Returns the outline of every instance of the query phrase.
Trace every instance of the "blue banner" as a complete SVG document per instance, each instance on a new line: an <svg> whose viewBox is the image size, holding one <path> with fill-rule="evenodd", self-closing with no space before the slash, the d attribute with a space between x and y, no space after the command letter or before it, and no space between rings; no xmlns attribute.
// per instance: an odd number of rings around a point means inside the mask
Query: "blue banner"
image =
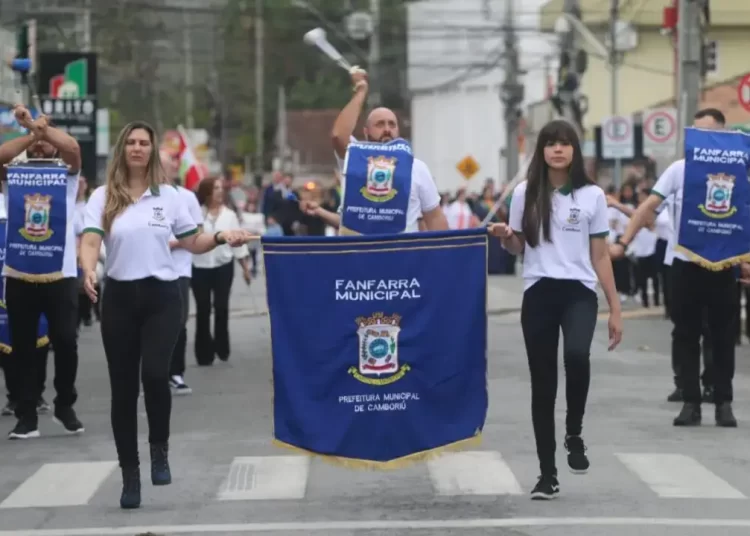
<svg viewBox="0 0 750 536"><path fill-rule="evenodd" d="M479 441L487 412L487 237L485 229L373 236L262 238L272 339L274 400L274 438L277 443L353 466L391 468L418 461L446 447L464 447Z"/></svg>
<svg viewBox="0 0 750 536"><path fill-rule="evenodd" d="M407 226L407 212L411 189L413 158L411 147L406 140L399 138L386 143L364 142L354 142L349 145L345 161L344 179L345 183L340 229L341 234L358 234L363 235L403 233Z"/></svg>
<svg viewBox="0 0 750 536"><path fill-rule="evenodd" d="M10 354L12 350L8 321L8 317L4 299L5 283L3 278L0 288L0 353ZM48 334L48 326L46 318L43 314L40 319L37 346L41 347L49 343ZM7 222L4 219L0 221L0 274L4 264L6 251L5 242Z"/></svg>
<svg viewBox="0 0 750 536"><path fill-rule="evenodd" d="M682 209L676 248L688 255L691 260L711 270L722 270L750 259L750 184L747 179L750 166L750 135L738 132L703 130L688 127L685 131L685 171Z"/></svg>
<svg viewBox="0 0 750 536"><path fill-rule="evenodd" d="M29 164L9 166L7 170L8 225L7 230L6 274L29 281L42 282L61 279L66 241L68 217L67 210L67 198L68 166L51 164Z"/></svg>

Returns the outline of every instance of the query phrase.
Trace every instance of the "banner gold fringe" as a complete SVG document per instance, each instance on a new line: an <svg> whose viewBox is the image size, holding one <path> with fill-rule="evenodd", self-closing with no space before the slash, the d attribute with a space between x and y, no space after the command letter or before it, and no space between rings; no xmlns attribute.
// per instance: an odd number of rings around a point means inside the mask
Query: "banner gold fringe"
<svg viewBox="0 0 750 536"><path fill-rule="evenodd" d="M481 445L483 435L478 430L475 436L440 447L416 453L396 459L383 462L325 455L309 451L284 442L274 438L272 442L275 446L301 454L317 458L330 464L350 469L365 470L391 471L405 468L421 462L428 461L436 458L447 452L454 452Z"/></svg>
<svg viewBox="0 0 750 536"><path fill-rule="evenodd" d="M5 266L6 270L6 277L12 277L34 283L49 283L61 280L65 277L61 271L48 274L29 274L17 271L6 264Z"/></svg>
<svg viewBox="0 0 750 536"><path fill-rule="evenodd" d="M42 337L38 338L36 346L37 348L41 348L49 344L49 339L46 335ZM8 354L12 354L12 347L4 343L0 343L0 353Z"/></svg>
<svg viewBox="0 0 750 536"><path fill-rule="evenodd" d="M10 354L12 352L12 348L10 346L3 343L0 343L0 353L6 354Z"/></svg>
<svg viewBox="0 0 750 536"><path fill-rule="evenodd" d="M744 262L750 262L750 252L745 254L729 258L719 262L712 262L679 245L675 245L674 249L688 256L689 260L696 263L702 267L712 271L720 271L725 270Z"/></svg>
<svg viewBox="0 0 750 536"><path fill-rule="evenodd" d="M359 236L362 234L357 232L353 231L342 225L340 225L339 230L339 236Z"/></svg>

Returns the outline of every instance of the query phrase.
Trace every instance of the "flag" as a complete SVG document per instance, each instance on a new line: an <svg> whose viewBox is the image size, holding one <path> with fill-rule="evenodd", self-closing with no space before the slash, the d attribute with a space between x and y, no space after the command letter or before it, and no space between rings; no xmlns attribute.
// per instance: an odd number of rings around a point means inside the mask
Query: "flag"
<svg viewBox="0 0 750 536"><path fill-rule="evenodd" d="M266 237L262 238L272 339L274 436L275 443L353 467L396 468L451 448L470 446L479 441L487 412L487 236L485 228L469 230L412 234L326 237Z"/></svg>
<svg viewBox="0 0 750 536"><path fill-rule="evenodd" d="M693 261L708 269L719 271L740 263L750 261L750 207L750 185L747 180L750 169L750 136L742 132L714 131L685 128L685 165L682 208L676 249L686 254Z"/></svg>
<svg viewBox="0 0 750 536"><path fill-rule="evenodd" d="M193 191L204 177L203 169L189 144L187 135L183 128L179 125L178 129L180 141L179 156L179 170L178 172L181 182L186 189Z"/></svg>

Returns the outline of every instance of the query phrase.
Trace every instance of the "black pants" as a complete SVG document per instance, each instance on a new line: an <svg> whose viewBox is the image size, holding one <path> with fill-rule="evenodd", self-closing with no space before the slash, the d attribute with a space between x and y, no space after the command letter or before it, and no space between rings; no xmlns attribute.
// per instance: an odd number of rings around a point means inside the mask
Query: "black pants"
<svg viewBox="0 0 750 536"><path fill-rule="evenodd" d="M10 362L15 358L14 353L6 355L0 355L0 368L2 366L5 382L7 397L9 403L17 403L19 399L19 391L20 384L18 378L14 376L15 370ZM37 381L38 391L37 400L42 397L46 386L49 348L49 343L43 346L38 348L33 357L38 360L37 367Z"/></svg>
<svg viewBox="0 0 750 536"><path fill-rule="evenodd" d="M212 365L216 356L223 360L227 360L230 354L229 321L229 299L234 276L234 261L216 268L205 269L193 267L191 283L192 289L196 304L195 355L198 365L203 366ZM212 338L210 326L210 318L212 310L212 302L214 315L214 332Z"/></svg>
<svg viewBox="0 0 750 536"><path fill-rule="evenodd" d="M704 309L701 326L701 351L703 363L703 372L701 375L701 383L704 389L714 387L714 373L713 350L711 343L711 338L709 333L708 312ZM672 365L675 387L682 389L683 383L680 378L681 376L681 360L675 352L675 347L673 342L672 357ZM675 333L674 327L672 333L672 339L674 342Z"/></svg>
<svg viewBox="0 0 750 536"><path fill-rule="evenodd" d="M179 333L178 338L173 351L170 368L170 376L184 376L186 365L186 356L187 334L186 324L188 319L189 311L190 278L186 277L181 277L178 281L183 308L181 317L182 327Z"/></svg>
<svg viewBox="0 0 750 536"><path fill-rule="evenodd" d="M637 285L640 291L642 303L644 307L650 307L650 302L648 291L648 281L651 279L654 291L654 304L658 307L660 304L660 287L659 274L656 254L646 257L640 257L637 259L636 272Z"/></svg>
<svg viewBox="0 0 750 536"><path fill-rule="evenodd" d="M707 335L713 350L714 394L715 404L733 401L733 380L735 369L735 347L737 295L735 274L732 269L715 272L705 269L696 264L675 259L673 266L673 319L674 323L673 354L678 362L680 380L683 390L683 397L686 402L699 404L701 400L700 369L700 339L704 313L707 320Z"/></svg>
<svg viewBox="0 0 750 536"><path fill-rule="evenodd" d="M663 264L666 256L668 241L658 238L656 248L656 258L657 270L659 274L665 310L665 315L669 318L671 318L670 312L671 310L671 265Z"/></svg>
<svg viewBox="0 0 750 536"><path fill-rule="evenodd" d="M78 311L78 278L67 278L49 283L32 283L10 277L5 280L6 289L5 295L13 353L17 358L12 360L13 373L18 380L19 394L16 417L37 424L37 403L39 395L39 360L33 358L37 351L38 327L41 315L46 315L49 328L49 338L53 348L55 370L54 383L56 394L54 401L56 408L72 407L78 399L75 387L78 365L77 331Z"/></svg>
<svg viewBox="0 0 750 536"><path fill-rule="evenodd" d="M613 260L613 273L618 293L627 296L633 295L633 287L631 279L631 261L627 258L623 258L621 259Z"/></svg>
<svg viewBox="0 0 750 536"><path fill-rule="evenodd" d="M167 442L170 434L171 396L169 384L169 371L172 352L181 327L183 306L178 281L162 281L152 278L134 281L119 281L108 278L102 298L102 314L101 331L109 372L112 397L111 404L111 420L119 461L121 467L136 467L139 463L137 427L137 409L139 390L139 371L143 387L144 400L149 428L149 443L162 444Z"/></svg>
<svg viewBox="0 0 750 536"><path fill-rule="evenodd" d="M563 333L563 357L566 375L566 398L567 402L566 435L581 435L590 381L590 350L597 319L598 301L596 293L578 281L548 279L544 278L525 291L522 303L521 322L531 377L532 401L532 418L541 473L547 475L556 474L555 452L556 448L554 415L558 384L558 355L559 335L561 328Z"/></svg>

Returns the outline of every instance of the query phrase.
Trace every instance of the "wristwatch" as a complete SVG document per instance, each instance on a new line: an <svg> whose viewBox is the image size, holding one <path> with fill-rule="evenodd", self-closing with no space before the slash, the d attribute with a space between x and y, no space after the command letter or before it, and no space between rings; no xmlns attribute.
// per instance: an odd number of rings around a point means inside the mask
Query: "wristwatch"
<svg viewBox="0 0 750 536"><path fill-rule="evenodd" d="M221 231L214 233L214 240L217 245L221 245L226 244L226 240L220 237Z"/></svg>
<svg viewBox="0 0 750 536"><path fill-rule="evenodd" d="M622 237L620 236L619 235L615 241L615 244L619 245L626 249L629 245L629 243L626 243L622 241Z"/></svg>

